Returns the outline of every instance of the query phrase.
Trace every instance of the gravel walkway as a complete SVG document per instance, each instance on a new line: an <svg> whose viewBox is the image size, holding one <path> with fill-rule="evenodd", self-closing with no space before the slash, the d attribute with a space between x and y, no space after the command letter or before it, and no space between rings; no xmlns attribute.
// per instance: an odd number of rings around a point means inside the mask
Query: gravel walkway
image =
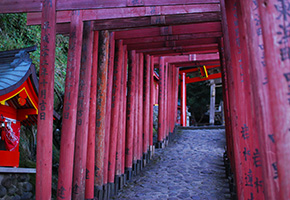
<svg viewBox="0 0 290 200"><path fill-rule="evenodd" d="M114 199L125 200L173 200L184 199L207 200L223 200L230 199L228 184L225 174L225 169L223 165L223 156L225 144L225 139L224 130L179 130L175 139L164 149L157 149L153 160L143 170L140 175L134 177L132 182L127 185Z"/></svg>

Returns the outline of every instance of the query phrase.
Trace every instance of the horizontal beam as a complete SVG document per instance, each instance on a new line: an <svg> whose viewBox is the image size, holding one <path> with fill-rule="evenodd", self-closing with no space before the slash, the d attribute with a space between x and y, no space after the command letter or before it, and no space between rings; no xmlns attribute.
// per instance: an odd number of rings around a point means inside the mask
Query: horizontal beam
<svg viewBox="0 0 290 200"><path fill-rule="evenodd" d="M212 49L214 50L189 50L182 52L176 52L172 50L173 51L167 51L151 52L150 55L153 56L176 56L192 54L203 54L216 53L219 51L216 49Z"/></svg>
<svg viewBox="0 0 290 200"><path fill-rule="evenodd" d="M165 62L172 64L176 64L191 61L202 61L211 60L215 60L219 59L219 54L215 53L217 54L194 54L179 56L164 56ZM159 57L155 57L154 60L154 64L159 64Z"/></svg>
<svg viewBox="0 0 290 200"><path fill-rule="evenodd" d="M186 46L197 45L210 44L217 43L217 39L215 38L201 38L203 39L193 40L189 40L173 41L161 42L151 43L137 44L131 45L127 45L128 50L138 50L152 48L172 47L177 47L181 46L182 47Z"/></svg>
<svg viewBox="0 0 290 200"><path fill-rule="evenodd" d="M171 51L174 51L178 53L193 51L200 49L203 50L209 49L207 50L213 49L217 49L218 47L218 45L216 44L204 44L202 45L193 45L187 46L171 47L153 48L142 50L138 50L137 53L142 53L149 54L153 52Z"/></svg>
<svg viewBox="0 0 290 200"><path fill-rule="evenodd" d="M221 73L216 73L218 74L213 74L208 76L208 78L202 78L198 77L192 78L186 77L186 84L198 82L209 80L214 79L221 78Z"/></svg>
<svg viewBox="0 0 290 200"><path fill-rule="evenodd" d="M153 0L96 0L58 0L56 6L56 11L69 10L86 10L90 9L111 8L121 8L137 6L164 6L181 5L200 4L219 3L219 0L157 0L159 1ZM0 13L7 13L28 12L41 12L42 6L42 0L0 0Z"/></svg>
<svg viewBox="0 0 290 200"><path fill-rule="evenodd" d="M212 22L221 21L221 16L220 12L212 12L208 13L204 13L186 14L171 15L159 16L151 16L149 17L147 16L135 18L111 19L107 20L96 20L94 23L94 30L110 30L134 28L147 27L151 27L163 25L169 25L188 24L202 22Z"/></svg>
<svg viewBox="0 0 290 200"><path fill-rule="evenodd" d="M115 35L115 39L121 39L125 40L126 39L139 38L152 37L161 36L180 35L187 34L200 33L217 32L221 32L221 23L219 22L207 22L205 23L199 23L182 25L168 26L149 28L138 29L123 31L117 31Z"/></svg>
<svg viewBox="0 0 290 200"><path fill-rule="evenodd" d="M157 36L153 37L141 38L128 39L124 40L124 44L128 45L146 43L151 43L160 42L173 41L190 40L194 39L207 38L221 37L222 36L222 32L209 32L207 33L201 33L187 34L168 36Z"/></svg>
<svg viewBox="0 0 290 200"><path fill-rule="evenodd" d="M195 4L193 5L178 5L174 6L142 7L115 8L108 9L83 10L82 15L83 13L83 20L86 21L102 20L111 19L132 18L148 16L155 16L152 20L153 23L162 23L164 16L168 15L189 14L197 13L216 12L220 12L220 4ZM37 25L41 24L41 11L36 13L27 13L27 25ZM72 13L74 11L58 11L57 16L56 23L66 23L70 22ZM155 22L153 21L155 17Z"/></svg>
<svg viewBox="0 0 290 200"><path fill-rule="evenodd" d="M196 65L196 67L188 69L179 70L179 73L187 73L185 74L194 72L198 71L198 67ZM206 67L207 71L209 69L218 68L221 66L219 65L207 65Z"/></svg>
<svg viewBox="0 0 290 200"><path fill-rule="evenodd" d="M177 67L180 68L180 67L184 68L182 67L190 67L204 65L220 65L220 60L205 60L201 61L192 61L182 62L174 64L176 68Z"/></svg>

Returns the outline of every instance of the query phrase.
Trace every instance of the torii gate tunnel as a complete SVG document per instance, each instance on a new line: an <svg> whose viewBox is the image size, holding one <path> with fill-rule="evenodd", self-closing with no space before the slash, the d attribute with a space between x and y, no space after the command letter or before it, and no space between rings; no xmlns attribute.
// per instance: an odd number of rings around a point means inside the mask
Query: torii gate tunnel
<svg viewBox="0 0 290 200"><path fill-rule="evenodd" d="M174 131L177 114L178 87L197 80L188 80L186 68L193 69L204 65L208 68L215 66L221 71L225 109L227 150L239 199L277 199L286 200L290 199L290 40L289 32L290 20L290 0L254 0L250 1L236 0L99 0L1 0L0 5L0 13L26 12L28 25L41 24L41 49L39 83L39 113L38 117L36 195L37 200L51 199L53 108L55 47L55 34L70 34L65 90L57 199L82 199L105 198L106 194L113 193L122 186L125 180L130 180L133 174L144 166L153 152L153 103L152 96L154 68L159 68L159 90L158 147L163 147L167 142L169 135ZM179 73L182 78L180 83Z"/></svg>

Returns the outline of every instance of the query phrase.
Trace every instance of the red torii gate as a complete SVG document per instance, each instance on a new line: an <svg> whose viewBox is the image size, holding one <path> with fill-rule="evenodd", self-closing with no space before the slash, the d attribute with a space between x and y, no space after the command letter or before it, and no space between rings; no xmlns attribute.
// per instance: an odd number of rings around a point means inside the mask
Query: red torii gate
<svg viewBox="0 0 290 200"><path fill-rule="evenodd" d="M184 32L186 25L178 25L177 32L170 25L189 23L192 18L199 22L206 22L206 17L199 19L197 13L192 13L184 22L176 15L176 10L168 15L161 16L162 12L155 12L156 16L140 17L140 27L137 15L132 15L129 23L120 25L116 19L103 19L95 23L93 30L103 30L104 27L116 31L115 39L126 41L126 35L130 38L145 38L165 36L167 38L157 38L156 42L149 40L140 44L132 42L126 46L129 51L129 61L132 65L131 78L136 77L136 63L133 58L140 57L140 53L145 53L156 57L163 56L168 53L178 55L188 52L198 52L198 47L207 46L200 51L208 52L219 48L223 76L224 90L226 106L227 140L229 156L235 177L237 189L237 194L240 199L290 199L290 172L287 168L289 161L289 145L290 141L288 121L290 117L289 98L289 44L285 27L289 21L288 11L284 1L272 0L266 2L259 0L253 2L214 0L200 1L202 0L160 1L147 0L139 1L121 0L96 2L92 0L82 1L50 0L8 1L0 1L0 13L19 12L42 12L41 21L42 26L41 45L40 72L39 102L44 102L46 106L43 112L39 113L38 119L37 176L36 199L50 199L51 195L52 120L53 106L53 87L55 36L56 32L70 33L70 47L68 59L68 69L66 86L64 119L67 116L67 123L76 124L77 108L77 102L81 102L82 94L77 101L78 90L78 74L81 48L83 21L83 10L90 9L124 8L137 6L148 7L172 6L175 10L175 6L183 4L187 6L194 4L220 4L222 15L213 15L209 22L217 25L211 31L207 31L205 23L203 32L223 32L223 38L217 36L194 39L169 37L169 36L200 33L189 27L188 32ZM114 74L108 70L108 62L113 63L113 56L109 58L109 49L110 39L108 31L101 31L99 68L98 73L97 127L98 133L102 133L98 139L99 144L96 157L104 159L106 153L100 154L100 149L105 149L106 143L104 122L107 118L105 110L108 101L107 94L108 73ZM163 75L162 86L173 91L167 95L176 95L178 70L167 68L163 58L159 58ZM60 180L59 198L70 199L71 184L72 180ZM71 12L69 29L64 25L57 25L56 11ZM122 28L129 29L146 26L169 25L162 28L153 28L162 34L150 35L145 29L119 31L114 29ZM160 133L160 142L164 143L167 133L169 119L166 118ZM74 136L74 127L64 131L73 131L68 137L71 142L68 149L73 149ZM137 97L133 96L129 102L132 107L132 113L136 112ZM165 104L169 98L164 96L164 91L160 93L165 111L171 107ZM96 58L98 48L94 48L92 57ZM132 142L123 152L132 150ZM66 159L72 163L73 152ZM127 169L128 175L132 167L129 162ZM136 83L132 83L130 89L135 90ZM191 62L181 64L185 66L192 66ZM149 141L151 151L153 146L150 136ZM92 192L88 192L86 198L91 198ZM132 134L135 134L136 127L132 127ZM154 68L154 63L150 62L150 69ZM88 26L84 26L85 30L92 30ZM67 188L62 185L62 181L66 182ZM220 25L219 16L223 17ZM265 195L261 192L264 187ZM71 172L72 167L70 168L67 173ZM258 124L253 116L257 118ZM119 38L118 34L123 35ZM212 63L215 61L206 61Z"/></svg>

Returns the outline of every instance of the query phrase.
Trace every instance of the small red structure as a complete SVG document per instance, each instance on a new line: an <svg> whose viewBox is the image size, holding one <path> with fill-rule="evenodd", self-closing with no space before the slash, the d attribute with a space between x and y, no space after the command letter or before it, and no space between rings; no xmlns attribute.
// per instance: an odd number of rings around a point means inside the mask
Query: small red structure
<svg viewBox="0 0 290 200"><path fill-rule="evenodd" d="M0 113L1 129L0 152L0 166L6 166L19 167L19 151L20 129L20 125L28 125L35 124L37 120L38 109L37 107L38 99L37 95L38 85L34 66L29 56L28 52L36 50L36 47L30 47L30 48L1 52L0 53L0 72L1 76L0 83Z"/></svg>

